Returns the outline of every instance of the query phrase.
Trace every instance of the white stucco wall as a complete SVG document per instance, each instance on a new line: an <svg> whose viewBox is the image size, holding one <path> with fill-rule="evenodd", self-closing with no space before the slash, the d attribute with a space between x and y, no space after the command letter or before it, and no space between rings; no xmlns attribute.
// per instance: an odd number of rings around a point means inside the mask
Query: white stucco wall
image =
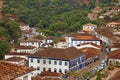
<svg viewBox="0 0 120 80"><path fill-rule="evenodd" d="M60 68L62 71L63 74L65 70L69 70L69 62L67 61L63 61L62 60L62 65L59 65L59 61L61 61L61 60L45 59L35 58L33 58L33 63L31 62L31 58L29 58L29 67L31 67L32 65L32 67L37 69L37 67L40 67L40 70L38 71L39 73L43 71L43 67L44 69L45 67L47 72L50 67L51 69L51 71L54 72L55 67L58 73ZM40 61L40 63L37 63L37 59L41 60ZM57 61L57 64L55 66L54 61ZM46 62L46 64L43 64L44 59ZM65 66L65 62L67 62L67 66ZM49 64L49 60L51 61L51 64Z"/></svg>

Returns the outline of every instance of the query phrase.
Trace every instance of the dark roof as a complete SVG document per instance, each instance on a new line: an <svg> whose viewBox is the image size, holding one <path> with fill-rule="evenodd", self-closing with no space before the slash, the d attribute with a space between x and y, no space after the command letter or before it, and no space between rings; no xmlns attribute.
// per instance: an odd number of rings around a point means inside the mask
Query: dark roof
<svg viewBox="0 0 120 80"><path fill-rule="evenodd" d="M109 53L109 58L114 59L120 59L120 47L119 49L112 51Z"/></svg>
<svg viewBox="0 0 120 80"><path fill-rule="evenodd" d="M46 48L46 49L36 53L28 57L35 57L48 58L60 59L69 60L79 57L85 54L81 51L75 48L71 47L71 48L64 49L50 48Z"/></svg>

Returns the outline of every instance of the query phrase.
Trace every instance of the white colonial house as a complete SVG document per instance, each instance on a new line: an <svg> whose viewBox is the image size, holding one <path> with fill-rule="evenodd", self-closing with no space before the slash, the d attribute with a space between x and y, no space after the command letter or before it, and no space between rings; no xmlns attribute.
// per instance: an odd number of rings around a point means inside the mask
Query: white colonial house
<svg viewBox="0 0 120 80"><path fill-rule="evenodd" d="M64 74L68 72L69 71L75 70L79 70L83 68L85 65L86 58L86 54L85 54L79 50L75 48L71 47L73 48L64 49L52 48L48 48L37 53L33 55L29 56L29 67L32 67L37 69L39 74L40 73L43 71L48 71L53 72L64 73Z"/></svg>
<svg viewBox="0 0 120 80"><path fill-rule="evenodd" d="M37 52L37 48L33 46L24 46L18 45L20 46L14 46L16 47L12 48L11 52L26 53L35 54L33 53Z"/></svg>
<svg viewBox="0 0 120 80"><path fill-rule="evenodd" d="M87 43L93 43L99 45L101 45L101 40L94 36L90 34L83 32L79 32L81 33L77 33L69 34L71 35L64 37L66 38L67 46L68 47L76 47L76 48L80 47L80 44Z"/></svg>
<svg viewBox="0 0 120 80"><path fill-rule="evenodd" d="M42 47L44 43L40 40L36 39L31 39L27 40L24 40L20 41L20 45L23 46L33 46L37 48L38 48Z"/></svg>
<svg viewBox="0 0 120 80"><path fill-rule="evenodd" d="M95 31L97 29L97 25L90 23L83 25L83 30L86 31Z"/></svg>
<svg viewBox="0 0 120 80"><path fill-rule="evenodd" d="M97 45L101 45L101 40L95 37L96 36L89 35L91 36L85 36L82 35L78 36L74 38L72 38L72 46L77 48L78 47L82 44L85 43L93 43Z"/></svg>

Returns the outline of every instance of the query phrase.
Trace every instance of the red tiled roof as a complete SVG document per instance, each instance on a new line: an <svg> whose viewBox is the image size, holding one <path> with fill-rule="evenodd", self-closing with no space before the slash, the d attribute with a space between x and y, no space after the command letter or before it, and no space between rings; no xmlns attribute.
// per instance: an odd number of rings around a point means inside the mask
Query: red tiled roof
<svg viewBox="0 0 120 80"><path fill-rule="evenodd" d="M46 49L36 53L30 56L31 57L35 57L48 58L52 58L59 59L70 60L83 55L85 54L81 51L73 47L66 49L49 48L46 48Z"/></svg>
<svg viewBox="0 0 120 80"><path fill-rule="evenodd" d="M7 61L11 61L18 62L22 60L26 60L24 58L18 57L11 57L7 59L4 60Z"/></svg>
<svg viewBox="0 0 120 80"><path fill-rule="evenodd" d="M87 59L91 57L93 57L99 54L99 50L94 48L81 48L83 49L79 49L86 53L86 57Z"/></svg>
<svg viewBox="0 0 120 80"><path fill-rule="evenodd" d="M99 54L99 50L94 48L87 47L85 48L79 49L82 50L83 52L90 53Z"/></svg>
<svg viewBox="0 0 120 80"><path fill-rule="evenodd" d="M24 46L18 45L20 46L16 46L13 48L20 49L33 49L37 47L32 46Z"/></svg>
<svg viewBox="0 0 120 80"><path fill-rule="evenodd" d="M109 58L114 59L120 59L120 47L119 49L112 51L109 53Z"/></svg>
<svg viewBox="0 0 120 80"><path fill-rule="evenodd" d="M54 72L45 71L43 72L37 76L31 79L34 80L64 80L59 78L62 77L63 74Z"/></svg>
<svg viewBox="0 0 120 80"><path fill-rule="evenodd" d="M18 77L28 73L35 70L35 69L27 67L28 66L22 66L14 64L8 63L4 61L0 61L0 80L13 80Z"/></svg>

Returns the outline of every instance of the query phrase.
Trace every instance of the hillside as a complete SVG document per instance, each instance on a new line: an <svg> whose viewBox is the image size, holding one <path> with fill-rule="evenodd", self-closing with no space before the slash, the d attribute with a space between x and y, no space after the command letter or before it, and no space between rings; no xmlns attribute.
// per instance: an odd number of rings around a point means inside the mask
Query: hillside
<svg viewBox="0 0 120 80"><path fill-rule="evenodd" d="M81 27L82 25L87 23L90 22L94 23L87 18L87 14L96 6L94 5L98 5L98 4L102 6L111 5L111 4L114 0L80 0L20 0L22 1L16 0L6 0L6 4L9 6L4 7L2 11L2 15L3 14L5 18L9 18L9 17L13 18L17 21L20 22L24 22L32 27L37 27L45 33L53 35L56 35L53 33L58 32L55 34L62 34L67 32L71 32L81 30ZM103 23L104 22L98 21L96 22L99 24Z"/></svg>

